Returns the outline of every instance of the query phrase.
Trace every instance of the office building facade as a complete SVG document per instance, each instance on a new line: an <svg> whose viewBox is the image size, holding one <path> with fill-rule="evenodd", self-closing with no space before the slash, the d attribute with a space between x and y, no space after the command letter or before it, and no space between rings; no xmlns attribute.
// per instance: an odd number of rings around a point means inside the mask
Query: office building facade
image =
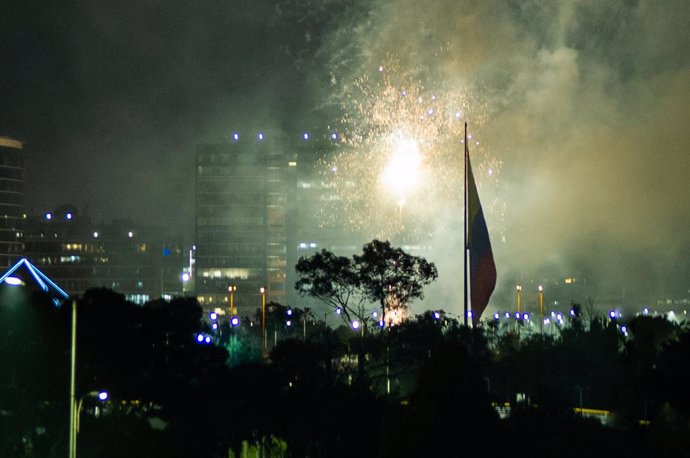
<svg viewBox="0 0 690 458"><path fill-rule="evenodd" d="M286 214L285 154L278 139L268 139L262 132L245 139L236 132L227 142L214 144L200 144L196 146L195 199L195 288L199 303L207 310L228 310L230 298L229 288L234 286L234 305L241 316L251 315L262 302L260 288L264 288L266 301L284 302L286 283Z"/></svg>
<svg viewBox="0 0 690 458"><path fill-rule="evenodd" d="M23 232L25 216L25 191L23 149L23 142L7 137L0 137L0 268L7 267L13 264L21 257Z"/></svg>

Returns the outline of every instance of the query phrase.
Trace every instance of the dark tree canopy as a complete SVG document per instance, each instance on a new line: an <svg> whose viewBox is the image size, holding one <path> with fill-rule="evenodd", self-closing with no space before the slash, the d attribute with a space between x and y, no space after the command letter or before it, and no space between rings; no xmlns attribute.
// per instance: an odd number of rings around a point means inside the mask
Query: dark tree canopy
<svg viewBox="0 0 690 458"><path fill-rule="evenodd" d="M309 257L301 257L295 267L299 278L295 285L296 290L303 295L308 295L321 300L333 307L341 309L345 319L350 321L352 314L364 322L365 313L363 307L367 302L377 304L384 312L387 307L405 307L414 299L423 298L423 288L439 277L435 265L423 258L409 254L400 248L392 247L389 241L374 240L364 245L361 255L355 255L351 258L336 255L325 249Z"/></svg>

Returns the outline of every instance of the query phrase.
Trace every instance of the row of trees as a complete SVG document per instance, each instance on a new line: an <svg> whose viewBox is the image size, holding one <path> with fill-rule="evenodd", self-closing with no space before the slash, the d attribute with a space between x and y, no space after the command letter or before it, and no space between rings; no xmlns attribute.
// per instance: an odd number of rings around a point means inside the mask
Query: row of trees
<svg viewBox="0 0 690 458"><path fill-rule="evenodd" d="M300 291L313 296L349 286L352 300L328 302L353 314L341 327L333 329L303 309L290 314L307 326L286 326L287 306L269 303L268 327L277 333L269 359L262 358L261 326L248 326L253 317L245 317L242 327L212 330L195 298L152 301L141 307L106 289L90 290L79 301L78 396L95 389L106 389L112 394L104 415L94 417L95 405L87 399L79 440L80 456L226 457L231 449L236 455L248 444L261 448L266 456L333 457L385 457L513 454L518 447L533 456L579 456L586 453L615 456L675 456L690 447L690 403L686 388L690 380L690 334L686 328L663 319L641 316L628 323L630 337L623 336L607 317L580 314L556 337L538 334L522 338L517 332L495 333L489 326L471 329L442 313L426 312L389 327L354 333L349 324L354 315L367 288L366 269L376 263L363 257L339 258L323 251L302 261ZM56 308L43 297L8 298L0 291L0 456L65 456L67 446L70 307ZM394 272L406 255L384 243L372 243L383 273L368 300L387 307L392 294L408 300L422 296L421 288L401 288L407 282L436 275L433 265L418 264L403 282ZM578 407L610 410L607 426L573 411ZM501 420L495 408L510 403L510 417ZM334 266L347 273L326 283ZM196 341L198 333L214 336L213 344Z"/></svg>

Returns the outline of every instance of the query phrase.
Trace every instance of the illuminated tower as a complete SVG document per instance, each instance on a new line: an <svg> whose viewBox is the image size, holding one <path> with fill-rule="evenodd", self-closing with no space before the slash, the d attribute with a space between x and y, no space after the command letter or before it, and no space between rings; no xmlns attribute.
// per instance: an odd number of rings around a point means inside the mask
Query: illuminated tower
<svg viewBox="0 0 690 458"><path fill-rule="evenodd" d="M235 305L240 315L251 313L259 304L259 288L266 287L268 301L284 302L285 291L286 247L285 212L286 203L285 172L287 165L279 142L261 133L246 136L235 133L224 143L196 145L195 233L196 253L195 257L196 293L201 305L208 309L228 309L229 286L236 286Z"/></svg>
<svg viewBox="0 0 690 458"><path fill-rule="evenodd" d="M24 169L22 152L23 142L7 137L0 137L0 268L12 265L21 255L23 246L22 242L25 213L24 174Z"/></svg>

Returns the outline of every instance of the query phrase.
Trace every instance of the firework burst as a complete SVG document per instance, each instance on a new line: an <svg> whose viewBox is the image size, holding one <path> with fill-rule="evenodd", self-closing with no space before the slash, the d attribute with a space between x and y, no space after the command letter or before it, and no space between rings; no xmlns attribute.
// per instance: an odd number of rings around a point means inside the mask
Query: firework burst
<svg viewBox="0 0 690 458"><path fill-rule="evenodd" d="M357 78L345 99L344 113L337 130L342 132L341 147L335 155L324 159L321 165L323 178L340 196L322 208L320 220L324 226L344 226L354 232L367 233L374 237L402 242L418 240L431 230L431 225L438 211L458 211L462 206L462 193L464 121L470 122L469 143L479 182L484 178L497 181L502 163L489 157L486 149L478 140L488 110L485 103L468 91L448 89L436 84L425 84L403 71L392 58L369 75Z"/></svg>

